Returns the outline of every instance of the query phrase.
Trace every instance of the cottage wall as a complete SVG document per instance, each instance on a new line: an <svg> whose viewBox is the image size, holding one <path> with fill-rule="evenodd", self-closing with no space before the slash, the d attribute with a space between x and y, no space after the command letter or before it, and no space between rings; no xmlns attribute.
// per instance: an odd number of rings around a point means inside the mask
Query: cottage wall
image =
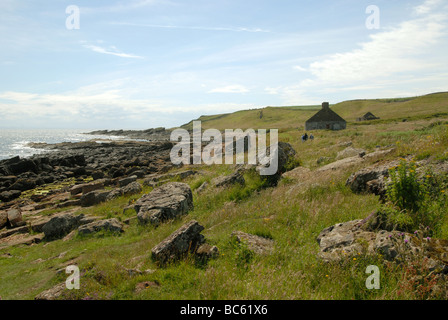
<svg viewBox="0 0 448 320"><path fill-rule="evenodd" d="M336 121L326 121L324 122L307 122L305 125L305 130L323 130L327 129L334 130L341 130L346 129L346 122Z"/></svg>

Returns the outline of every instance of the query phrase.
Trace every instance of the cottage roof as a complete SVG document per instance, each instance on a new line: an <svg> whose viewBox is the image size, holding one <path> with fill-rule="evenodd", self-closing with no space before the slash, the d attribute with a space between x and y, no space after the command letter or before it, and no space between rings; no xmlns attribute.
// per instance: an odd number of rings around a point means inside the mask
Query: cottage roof
<svg viewBox="0 0 448 320"><path fill-rule="evenodd" d="M377 117L370 112L368 112L361 118L366 119L377 119Z"/></svg>
<svg viewBox="0 0 448 320"><path fill-rule="evenodd" d="M327 103L326 105L324 102L322 109L319 111L308 120L307 119L306 123L313 122L317 122L334 121L347 122L335 112L329 108Z"/></svg>

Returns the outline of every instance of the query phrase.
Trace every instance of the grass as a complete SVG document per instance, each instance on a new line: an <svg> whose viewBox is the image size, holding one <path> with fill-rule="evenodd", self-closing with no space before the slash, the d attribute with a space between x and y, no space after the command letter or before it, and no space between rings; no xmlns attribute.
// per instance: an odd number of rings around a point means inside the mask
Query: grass
<svg viewBox="0 0 448 320"><path fill-rule="evenodd" d="M202 173L183 180L193 189L194 210L182 218L165 223L157 227L140 225L133 219L121 235L105 233L93 236L77 237L69 241L58 240L29 246L17 246L0 250L0 296L4 299L33 299L35 295L66 280L65 265L76 264L81 268L81 289L68 292L65 298L76 299L338 299L402 299L443 298L443 296L427 294L414 280L416 275L424 275L424 268L417 260L414 265L399 265L387 263L382 257L361 255L335 263L325 263L317 257L319 247L316 238L323 229L334 224L355 219L361 219L381 207L378 197L370 194L354 194L345 184L346 178L359 167L321 174L315 173L310 181L283 180L275 187L268 187L252 172L245 172L246 185L216 189L210 183L215 177L232 173L235 168L227 165L190 166ZM396 147L396 151L380 159L373 160L363 166L412 154L417 159L424 159L435 164L448 160L448 129L446 117L426 118L430 114L446 111L447 95L443 93L420 98L406 99L350 101L333 107L341 111L348 105L357 115L370 111L382 119L369 125L352 122L345 131L332 132L323 130L314 132L314 142L301 143L302 131L297 129L298 121L291 115L299 115L304 119L315 112L315 107L301 108L296 107L263 109L264 126L271 129L276 123L282 128L279 133L280 140L289 142L297 152L297 159L301 165L314 170L323 165L316 162L321 157L328 157L332 161L349 143L370 152L380 148ZM196 219L205 228L202 233L210 244L219 247L219 256L205 264L199 263L191 256L180 262L161 268L152 261L150 254L153 247L191 219ZM123 220L136 215L132 210L123 212L123 208L153 189L145 186L142 194L123 197L77 212L106 218L113 217ZM260 122L250 120L259 110L204 118L203 127L225 128L233 121L230 128L261 127ZM274 241L274 252L269 255L252 254L244 245L235 243L230 234L237 230L254 234ZM365 285L368 265L376 265L380 268L381 290L368 290ZM439 236L448 240L448 214L440 222ZM158 284L138 292L134 288L142 281L151 281ZM130 276L124 268L153 271L138 275ZM409 121L403 122L397 108L406 108ZM199 194L196 190L206 181L210 185ZM427 108L431 102L435 108ZM44 214L54 213L48 209Z"/></svg>

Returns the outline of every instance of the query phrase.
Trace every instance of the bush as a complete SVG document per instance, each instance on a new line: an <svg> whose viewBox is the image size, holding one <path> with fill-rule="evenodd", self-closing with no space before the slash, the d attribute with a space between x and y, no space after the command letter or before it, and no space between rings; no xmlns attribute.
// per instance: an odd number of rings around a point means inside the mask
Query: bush
<svg viewBox="0 0 448 320"><path fill-rule="evenodd" d="M389 228L392 227L403 231L412 232L419 229L423 229L431 234L437 234L442 226L444 215L446 217L448 201L445 193L446 185L446 177L438 176L428 170L423 177L419 178L416 172L416 166L414 162L407 163L403 159L398 167L390 170L391 183L388 186L386 193L387 201L385 206L381 211L383 221Z"/></svg>
<svg viewBox="0 0 448 320"><path fill-rule="evenodd" d="M395 167L389 171L391 182L387 189L387 198L397 207L401 210L404 210L414 212L418 211L424 199L424 190L422 184L418 181L416 171L416 166L414 162L408 164L406 161L402 160L396 169Z"/></svg>

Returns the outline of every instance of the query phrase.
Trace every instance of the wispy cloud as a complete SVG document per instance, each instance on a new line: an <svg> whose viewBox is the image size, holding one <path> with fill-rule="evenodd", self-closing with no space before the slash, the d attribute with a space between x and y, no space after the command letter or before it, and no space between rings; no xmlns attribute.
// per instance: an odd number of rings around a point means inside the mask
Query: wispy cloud
<svg viewBox="0 0 448 320"><path fill-rule="evenodd" d="M245 93L249 92L249 89L242 85L230 85L228 86L227 86L215 88L209 91L209 93Z"/></svg>
<svg viewBox="0 0 448 320"><path fill-rule="evenodd" d="M139 27L153 28L174 29L200 30L207 31L220 31L235 32L264 33L269 33L272 31L259 28L239 27L220 27L198 26L191 26L169 25L147 24L142 24L126 22L113 22L110 24L119 25Z"/></svg>
<svg viewBox="0 0 448 320"><path fill-rule="evenodd" d="M338 92L342 90L356 92L360 90L367 92L374 86L376 91L397 85L411 79L414 75L424 73L448 71L445 58L435 56L428 60L428 53L442 45L446 45L446 39L448 35L448 15L441 13L447 9L441 9L442 2L438 0L427 0L421 6L415 7L414 11L419 12L418 16L403 22L394 27L386 28L369 36L369 40L359 44L357 49L341 53L332 54L313 62L306 68L295 66L294 69L301 71L308 71L311 76L302 80L296 84L283 87L278 93L287 103L306 103L314 98L308 96L309 92L313 92L315 96Z"/></svg>
<svg viewBox="0 0 448 320"><path fill-rule="evenodd" d="M428 13L436 7L441 4L443 0L426 0L424 3L414 8L414 12L419 15L426 14Z"/></svg>
<svg viewBox="0 0 448 320"><path fill-rule="evenodd" d="M119 57L126 58L142 59L144 57L136 55L120 52L116 47L112 46L108 48L101 47L97 45L82 44L84 45L82 46L93 51L99 53L117 56Z"/></svg>

